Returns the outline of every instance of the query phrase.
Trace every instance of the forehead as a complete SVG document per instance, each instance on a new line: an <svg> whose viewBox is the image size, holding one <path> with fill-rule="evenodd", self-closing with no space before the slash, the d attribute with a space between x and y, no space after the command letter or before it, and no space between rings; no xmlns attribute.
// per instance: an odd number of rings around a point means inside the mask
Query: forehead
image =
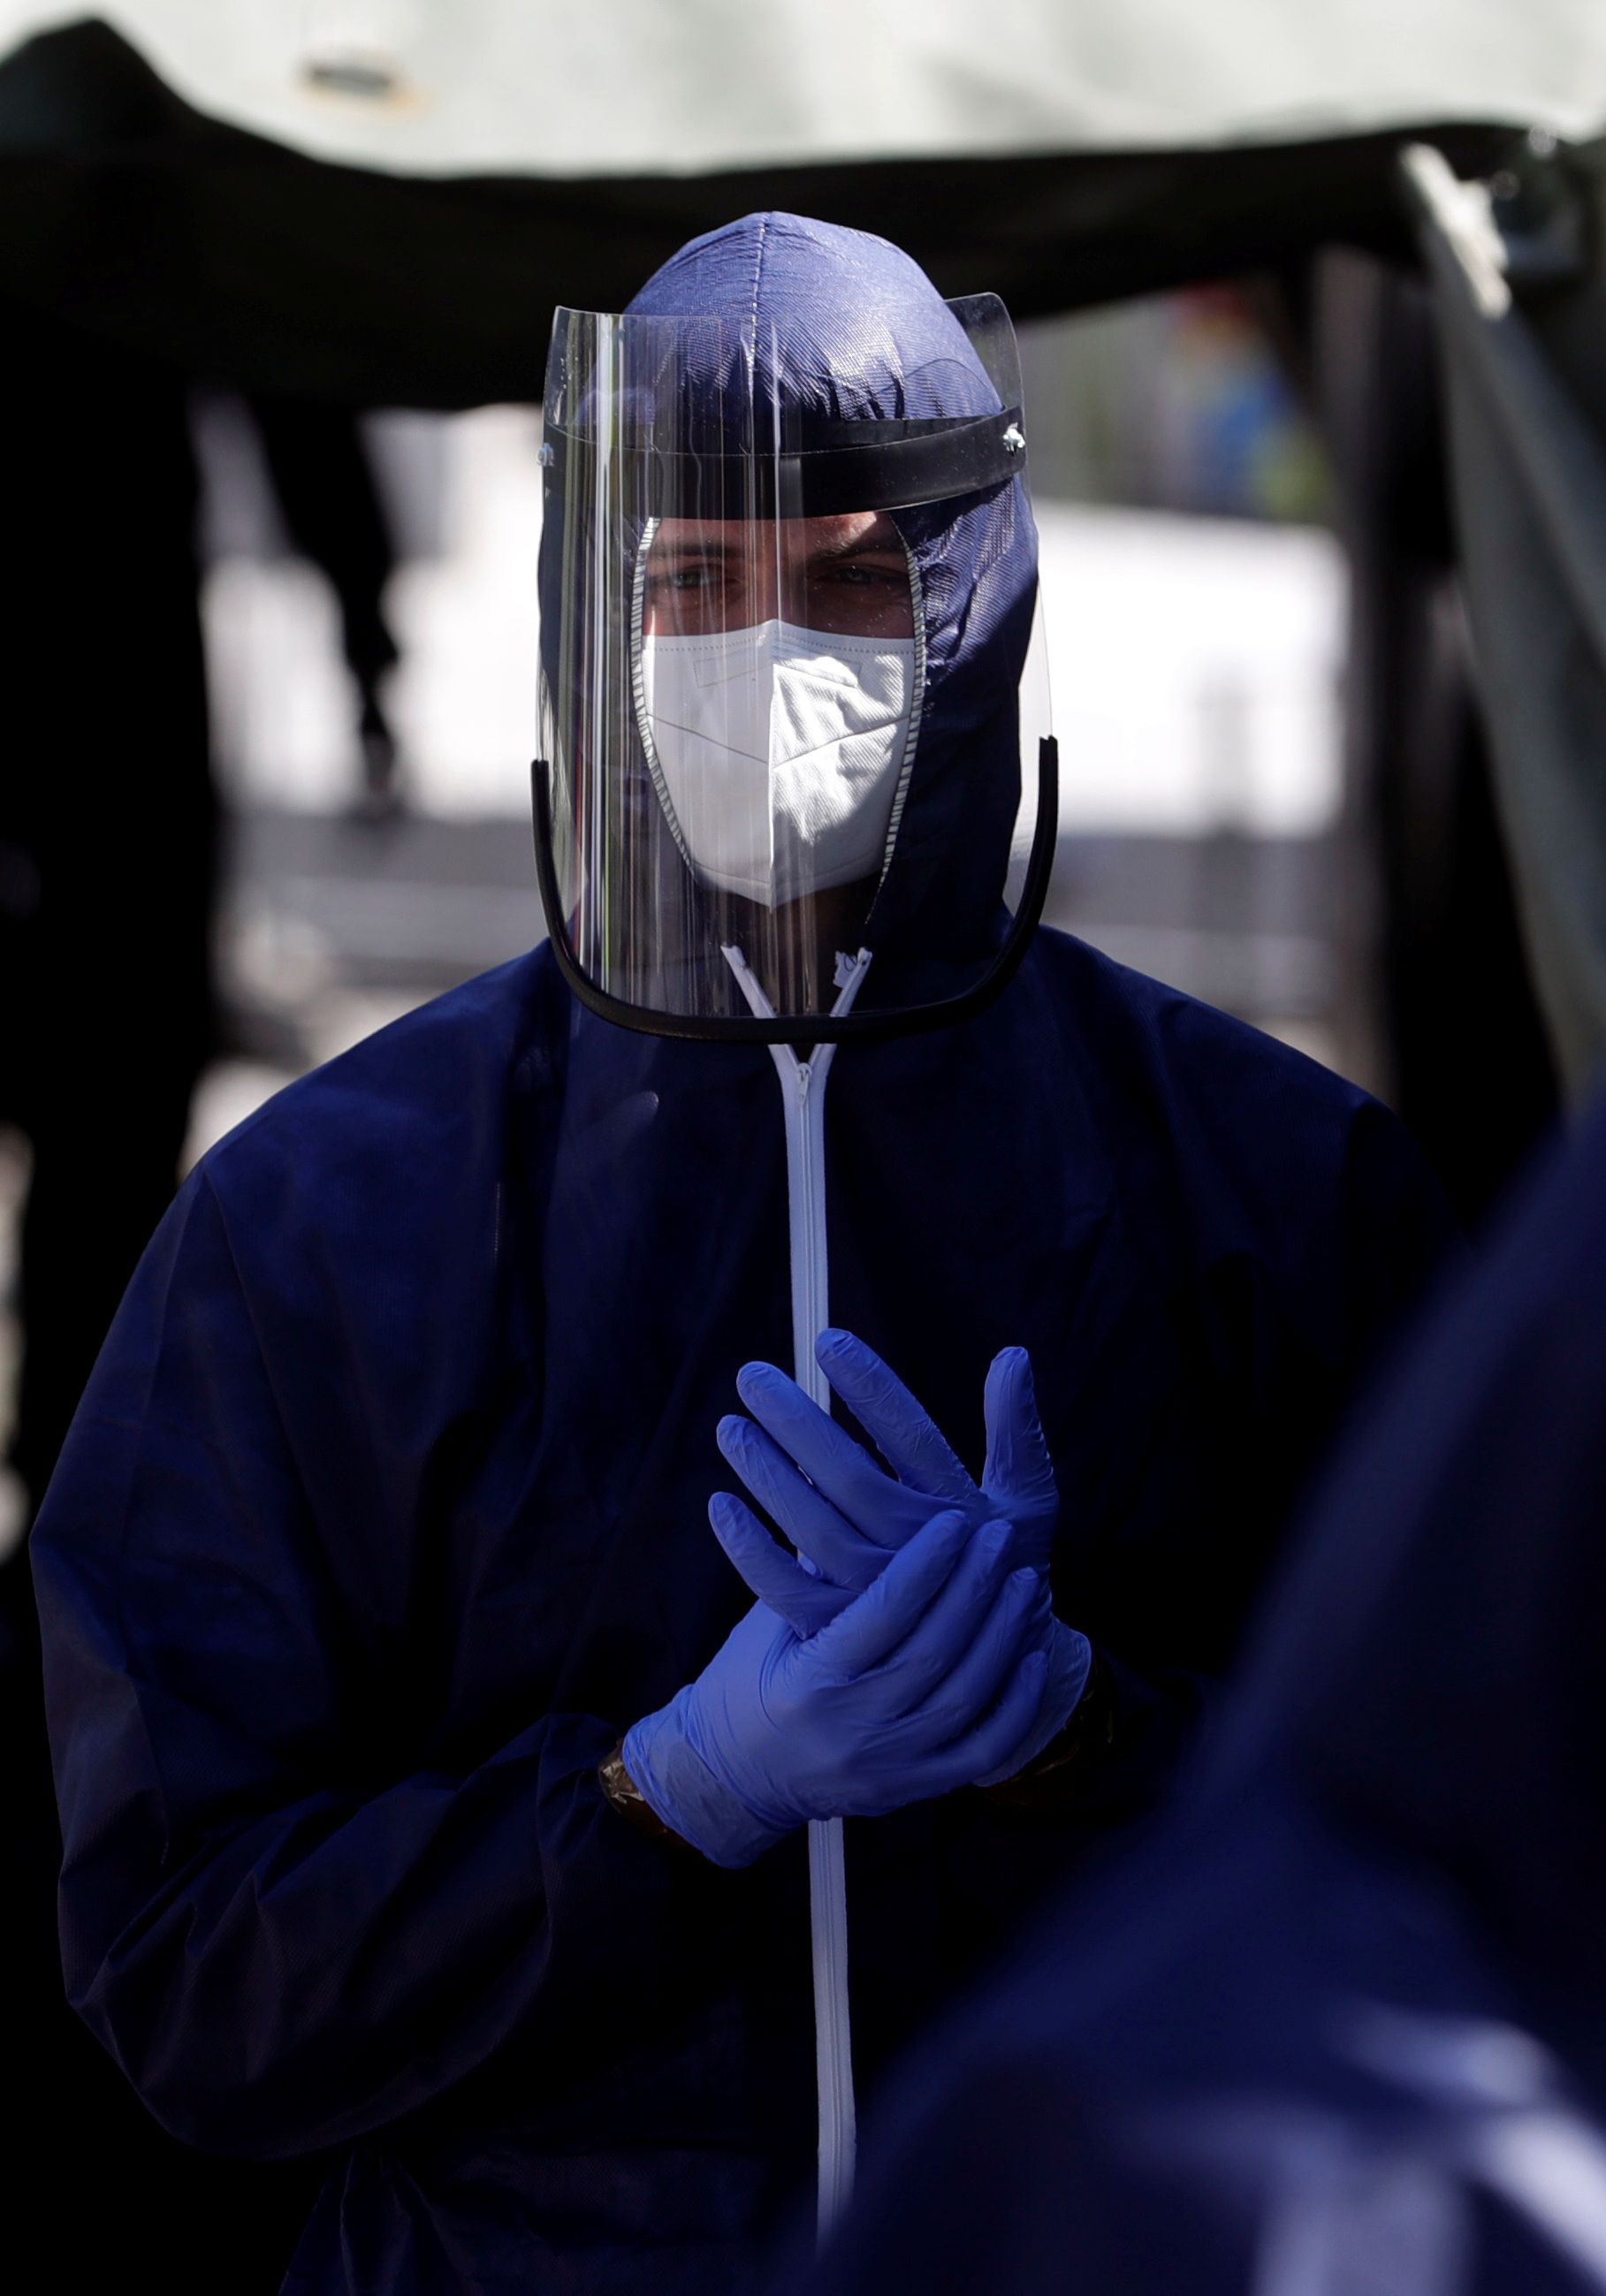
<svg viewBox="0 0 1606 2296"><path fill-rule="evenodd" d="M824 551L838 553L850 549L884 549L902 559L905 548L897 529L887 515L871 511L783 521L726 521L668 517L661 520L652 537L652 550L697 551L703 554L798 556Z"/></svg>

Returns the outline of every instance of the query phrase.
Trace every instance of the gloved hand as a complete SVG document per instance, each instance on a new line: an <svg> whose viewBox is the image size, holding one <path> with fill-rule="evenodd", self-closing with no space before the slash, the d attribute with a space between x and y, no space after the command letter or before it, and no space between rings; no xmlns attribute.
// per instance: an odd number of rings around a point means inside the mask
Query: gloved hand
<svg viewBox="0 0 1606 2296"><path fill-rule="evenodd" d="M847 1332L826 1331L817 1343L818 1358L832 1385L874 1439L893 1472L890 1476L785 1374L766 1364L749 1365L738 1377L738 1392L759 1424L733 1415L721 1421L717 1437L726 1459L815 1570L786 1556L749 1507L730 1493L714 1495L709 1519L728 1555L752 1590L804 1636L816 1632L887 1567L888 1559L941 1506L955 1508L972 1522L1001 1518L1010 1523L1014 1557L1046 1579L1058 1513L1058 1494L1025 1349L1005 1349L990 1366L983 1401L988 1449L979 1489L920 1403L873 1350ZM1092 1652L1085 1638L1056 1620L1045 1601L1041 1643L1048 1665L1043 1715L1016 1767L1032 1759L1067 1721L1086 1686Z"/></svg>
<svg viewBox="0 0 1606 2296"><path fill-rule="evenodd" d="M892 1471L890 1475L791 1379L770 1364L749 1364L738 1376L738 1392L754 1419L727 1415L717 1431L722 1452L749 1488L820 1575L816 1578L785 1556L750 1510L731 1494L717 1494L709 1507L716 1534L755 1593L788 1618L801 1635L815 1631L880 1575L889 1557L940 1508L958 1510L973 1524L1001 1518L1011 1524L1016 1560L1047 1575L1060 1505L1053 1465L1037 1408L1029 1358L1020 1347L1003 1350L990 1367L983 1399L988 1452L979 1489L917 1399L871 1349L845 1331L826 1331L817 1341L817 1357L832 1387L875 1441Z"/></svg>
<svg viewBox="0 0 1606 2296"><path fill-rule="evenodd" d="M873 1584L807 1640L760 1602L744 1617L699 1677L626 1734L622 1758L640 1792L666 1824L718 1865L740 1867L808 1818L877 1814L1012 1771L1043 1705L1048 1660L1040 1647L1045 1591L1037 1573L1012 1567L1007 1526L972 1528L953 1510L930 1520L889 1562Z"/></svg>

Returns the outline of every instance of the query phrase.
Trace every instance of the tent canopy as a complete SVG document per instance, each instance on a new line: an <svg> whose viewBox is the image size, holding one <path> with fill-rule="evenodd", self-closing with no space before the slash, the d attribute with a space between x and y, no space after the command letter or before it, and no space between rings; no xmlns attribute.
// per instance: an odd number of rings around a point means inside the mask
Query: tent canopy
<svg viewBox="0 0 1606 2296"><path fill-rule="evenodd" d="M314 156L414 175L657 176L880 160L1196 149L1344 137L1421 124L1505 123L1582 138L1606 126L1606 12L1591 0L1344 0L1344 5L1292 6L1281 0L103 0L99 14L141 50L174 92L209 115ZM81 16L81 5L0 0L0 46Z"/></svg>
<svg viewBox="0 0 1606 2296"><path fill-rule="evenodd" d="M241 385L359 404L447 408L538 398L553 307L616 308L685 239L759 206L789 209L881 232L908 249L947 294L995 291L1019 319L1283 263L1337 240L1409 254L1409 234L1392 167L1395 129L1285 143L836 160L819 156L725 172L416 175L318 159L196 109L107 23L85 20L26 41L0 63L0 292L102 339ZM1465 172L1494 165L1514 133L1507 111L1497 121L1430 128L1434 142ZM555 86L529 98L543 117L599 108L582 87ZM787 47L776 40L770 59L777 75Z"/></svg>

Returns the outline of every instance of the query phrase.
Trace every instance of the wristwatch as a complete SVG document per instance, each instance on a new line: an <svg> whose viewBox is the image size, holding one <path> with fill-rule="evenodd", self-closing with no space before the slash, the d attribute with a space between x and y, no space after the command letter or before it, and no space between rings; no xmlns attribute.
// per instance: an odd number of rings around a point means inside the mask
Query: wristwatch
<svg viewBox="0 0 1606 2296"><path fill-rule="evenodd" d="M1095 1649L1083 1693L1064 1726L1035 1759L1012 1776L979 1789L996 1806L1026 1814L1053 1814L1072 1807L1108 1754L1116 1737L1117 1715L1113 1683L1108 1668Z"/></svg>
<svg viewBox="0 0 1606 2296"><path fill-rule="evenodd" d="M606 1800L643 1834L690 1850L691 1845L657 1814L640 1791L625 1761L622 1738L599 1765L597 1775Z"/></svg>

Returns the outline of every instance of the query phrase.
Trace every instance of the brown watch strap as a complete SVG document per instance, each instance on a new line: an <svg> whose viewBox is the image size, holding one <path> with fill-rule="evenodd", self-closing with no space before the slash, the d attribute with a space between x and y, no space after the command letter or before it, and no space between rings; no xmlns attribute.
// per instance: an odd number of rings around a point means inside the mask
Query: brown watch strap
<svg viewBox="0 0 1606 2296"><path fill-rule="evenodd" d="M687 1849L692 1846L660 1816L640 1791L625 1761L622 1738L598 1766L598 1777L605 1798L637 1831L647 1836Z"/></svg>
<svg viewBox="0 0 1606 2296"><path fill-rule="evenodd" d="M1065 1726L1034 1760L1012 1776L979 1790L999 1808L1030 1814L1052 1814L1072 1807L1109 1754L1116 1737L1117 1714L1113 1679L1095 1648L1084 1692Z"/></svg>

